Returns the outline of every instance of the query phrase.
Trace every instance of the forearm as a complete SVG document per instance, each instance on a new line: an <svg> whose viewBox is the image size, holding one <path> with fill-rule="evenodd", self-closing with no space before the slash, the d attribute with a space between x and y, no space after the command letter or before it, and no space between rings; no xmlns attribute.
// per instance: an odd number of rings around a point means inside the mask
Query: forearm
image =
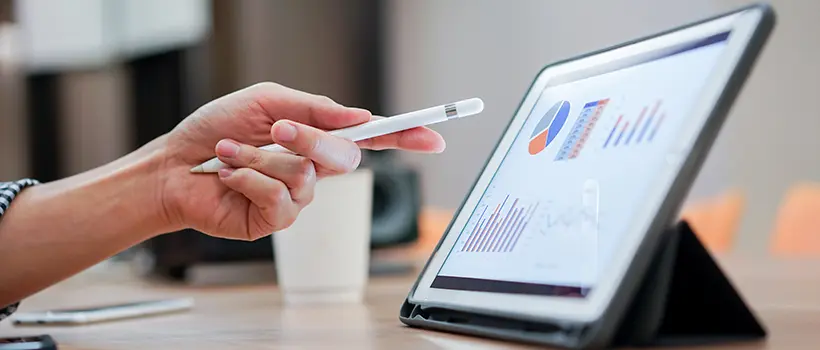
<svg viewBox="0 0 820 350"><path fill-rule="evenodd" d="M75 175L69 178L58 180L61 181L85 181L107 175L146 159L162 148L167 136L164 135L153 140L139 148L115 160L97 167Z"/></svg>
<svg viewBox="0 0 820 350"><path fill-rule="evenodd" d="M151 150L142 149L114 164L58 181L28 188L17 197L0 221L0 306L13 303L95 264L133 245L170 229L159 205L155 174L161 160L160 156L153 155Z"/></svg>

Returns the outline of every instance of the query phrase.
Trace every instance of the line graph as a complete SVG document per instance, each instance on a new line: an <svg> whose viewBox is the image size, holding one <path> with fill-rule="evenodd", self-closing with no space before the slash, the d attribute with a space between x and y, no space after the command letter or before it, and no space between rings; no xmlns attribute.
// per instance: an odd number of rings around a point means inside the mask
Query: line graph
<svg viewBox="0 0 820 350"><path fill-rule="evenodd" d="M547 210L542 227L547 229L560 228L568 228L581 227L585 224L597 224L599 214L595 208L587 206L580 206L582 207L570 208L560 211L555 211Z"/></svg>

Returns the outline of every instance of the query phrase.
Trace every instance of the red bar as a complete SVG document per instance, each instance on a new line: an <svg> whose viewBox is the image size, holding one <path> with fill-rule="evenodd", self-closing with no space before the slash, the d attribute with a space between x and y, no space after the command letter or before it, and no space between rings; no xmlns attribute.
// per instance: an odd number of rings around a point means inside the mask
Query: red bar
<svg viewBox="0 0 820 350"><path fill-rule="evenodd" d="M635 128L639 127L642 120L643 120L648 109L647 107L644 107L641 112L637 121L635 125Z"/></svg>
<svg viewBox="0 0 820 350"><path fill-rule="evenodd" d="M473 238L469 243L469 245L467 248L468 251L472 251L472 249L481 236L481 235L485 233L487 229L493 222L493 220L496 214L494 213L493 213L486 219L484 224L480 229L480 231L475 234Z"/></svg>
<svg viewBox="0 0 820 350"><path fill-rule="evenodd" d="M486 218L488 219L481 220L481 226L478 227L478 231L474 234L473 233L473 237L470 237L470 241L466 243L472 245L475 241L477 236L481 234L481 230L482 232L487 226L490 222L490 218ZM465 249L467 245L465 243ZM492 217L492 215L489 216Z"/></svg>
<svg viewBox="0 0 820 350"><path fill-rule="evenodd" d="M655 105L652 110L650 114L650 117L654 116L656 113L658 109L661 104L661 100L657 100Z"/></svg>
<svg viewBox="0 0 820 350"><path fill-rule="evenodd" d="M526 219L526 221L521 221L523 222L515 236L514 240L512 240L510 245L508 249L505 251L509 252L515 249L517 243L524 230L525 230L531 220L532 216L537 208L538 207L538 203L536 203L532 210L528 212Z"/></svg>
<svg viewBox="0 0 820 350"><path fill-rule="evenodd" d="M497 249L500 245L505 239L507 235L510 231L517 216L522 210L521 208L515 208L511 215L507 224L503 229L497 236L496 240L490 245L490 251L495 252L499 251Z"/></svg>
<svg viewBox="0 0 820 350"><path fill-rule="evenodd" d="M490 232L482 241L477 249L480 252L487 252L488 244L495 239L496 236L508 219L509 213L507 215L503 216L496 226ZM502 206L502 210L505 203L506 203L506 199Z"/></svg>
<svg viewBox="0 0 820 350"><path fill-rule="evenodd" d="M496 233L488 243L486 248L490 251L492 251L494 245L495 245L506 230L510 222L514 216L513 214L516 209L516 205L520 199L516 199L511 206L502 224L499 229Z"/></svg>
<svg viewBox="0 0 820 350"><path fill-rule="evenodd" d="M497 213L494 218L492 226L480 237L480 241L477 244L473 249L473 251L482 251L484 244L501 223L500 221L501 213L506 203L509 198L509 195L507 195L502 203L498 207Z"/></svg>
<svg viewBox="0 0 820 350"><path fill-rule="evenodd" d="M477 221L473 229L464 245L462 247L461 251L465 250L467 246L474 237L476 233L483 224L484 223L483 216L486 212L486 206L481 216Z"/></svg>
<svg viewBox="0 0 820 350"><path fill-rule="evenodd" d="M498 204L492 215L488 218L488 222L477 236L475 240L471 244L471 245L467 250L472 252L475 251L476 246L486 234L490 228L490 227L494 225L498 216L498 213L501 207L501 204Z"/></svg>
<svg viewBox="0 0 820 350"><path fill-rule="evenodd" d="M485 207L475 226L467 240L463 246L461 250L462 251L464 251L469 243L474 239L476 233L480 227L483 223L482 219L486 213L487 207L486 205Z"/></svg>
<svg viewBox="0 0 820 350"><path fill-rule="evenodd" d="M659 128L665 117L665 113L660 114L660 118L655 125L649 136L648 141L652 141Z"/></svg>
<svg viewBox="0 0 820 350"><path fill-rule="evenodd" d="M521 221L524 216L525 211L524 207L519 209L514 220L508 229L501 241L495 249L495 251L501 252L506 245L514 234L517 227Z"/></svg>
<svg viewBox="0 0 820 350"><path fill-rule="evenodd" d="M520 232L521 228L528 219L533 207L532 204L522 216L520 220L519 220L510 237L505 244L502 249L503 252L510 252L510 246Z"/></svg>

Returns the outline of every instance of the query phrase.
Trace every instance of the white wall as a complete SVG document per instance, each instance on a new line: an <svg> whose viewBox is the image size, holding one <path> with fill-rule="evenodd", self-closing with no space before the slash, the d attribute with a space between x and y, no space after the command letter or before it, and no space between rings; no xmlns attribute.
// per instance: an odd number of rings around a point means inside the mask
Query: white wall
<svg viewBox="0 0 820 350"><path fill-rule="evenodd" d="M423 174L426 204L453 208L459 204L536 73L545 64L725 11L746 2L734 0L710 1L599 0L565 1L525 0L507 1L485 0L391 0L390 5L391 21L389 46L390 106L396 112L478 95L486 101L486 110L480 119L443 124L436 127L448 140L448 150L444 154L432 156L407 155L405 160L419 166ZM820 179L820 161L807 161L811 150L820 150L820 139L812 134L820 129L820 118L813 108L801 107L817 95L818 67L809 62L817 62L820 43L811 33L820 33L820 25L811 18L820 12L820 2L780 0L775 2L781 22L722 133L693 190L693 196L708 195L735 185L742 186L750 200L743 227L742 245L762 250L779 197L789 182L798 178Z"/></svg>
<svg viewBox="0 0 820 350"><path fill-rule="evenodd" d="M23 53L27 68L32 71L45 71L78 69L82 70L95 69L112 63L123 55L146 54L195 43L203 39L210 28L210 2L206 0L81 0L63 1L41 0L15 0L14 4L16 21L21 25Z"/></svg>

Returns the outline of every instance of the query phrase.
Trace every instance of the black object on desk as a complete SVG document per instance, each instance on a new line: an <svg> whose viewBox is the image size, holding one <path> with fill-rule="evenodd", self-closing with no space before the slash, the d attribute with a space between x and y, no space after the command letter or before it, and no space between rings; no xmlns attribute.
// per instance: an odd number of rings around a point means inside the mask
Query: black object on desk
<svg viewBox="0 0 820 350"><path fill-rule="evenodd" d="M57 346L53 339L48 335L41 335L39 336L29 336L10 338L0 338L0 350L58 350Z"/></svg>

